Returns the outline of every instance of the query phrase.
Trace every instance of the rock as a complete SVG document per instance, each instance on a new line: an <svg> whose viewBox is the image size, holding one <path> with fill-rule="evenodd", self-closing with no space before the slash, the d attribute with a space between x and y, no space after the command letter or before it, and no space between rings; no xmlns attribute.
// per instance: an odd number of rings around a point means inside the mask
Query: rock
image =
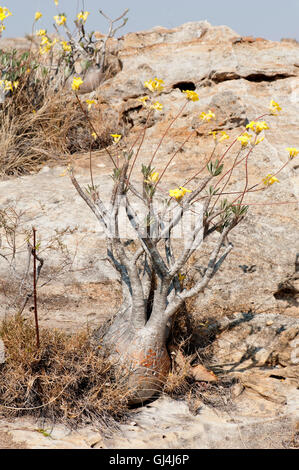
<svg viewBox="0 0 299 470"><path fill-rule="evenodd" d="M281 406L286 409L291 409L299 416L298 400L299 396L299 371L298 367L299 353L299 320L276 314L264 314L252 315L238 314L230 317L223 318L218 322L212 323L206 327L214 330L217 339L212 343L213 359L210 365L218 374L237 379L242 388L248 389L252 393L269 401ZM239 393L232 389L233 397L238 397Z"/></svg>
<svg viewBox="0 0 299 470"><path fill-rule="evenodd" d="M218 333L217 340L213 345L213 356L215 364L219 363L223 369L228 371L241 370L245 368L258 367L273 367L277 366L281 367L294 366L296 362L296 345L299 338L299 319L287 317L280 314L257 314L257 315L241 313L222 318L218 321L211 320L207 327L211 332Z"/></svg>
<svg viewBox="0 0 299 470"><path fill-rule="evenodd" d="M206 369L203 365L199 364L193 367L192 367L190 371L192 376L196 381L215 382L218 380L216 376L213 372Z"/></svg>

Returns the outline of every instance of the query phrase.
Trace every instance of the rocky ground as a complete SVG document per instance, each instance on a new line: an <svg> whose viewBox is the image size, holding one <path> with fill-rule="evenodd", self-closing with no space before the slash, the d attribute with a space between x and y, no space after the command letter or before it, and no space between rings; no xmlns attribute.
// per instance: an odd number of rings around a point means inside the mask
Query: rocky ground
<svg viewBox="0 0 299 470"><path fill-rule="evenodd" d="M298 297L299 286L298 201L298 157L279 175L280 183L247 199L251 205L248 217L232 234L233 252L205 293L192 302L192 310L202 321L203 326L198 332L198 341L201 345L204 337L211 342L210 367L218 376L228 377L237 381L228 394L220 395L218 406L213 408L203 404L192 414L186 403L164 396L134 413L131 420L112 435L106 435L94 426L73 432L64 428L23 418L11 421L2 420L0 424L0 447L24 446L34 448L277 448L298 446L299 411L298 406L299 320ZM98 98L98 107L94 113L94 122L106 115L115 125L115 132L125 134L129 143L133 141L145 118L137 99L145 94L143 81L157 76L165 81L166 87L159 99L164 105L163 112L155 114L142 149L143 160L148 161L163 131L182 104L182 87L195 89L201 97L176 122L160 148L156 162L157 172L184 139L187 131L197 126L198 114L212 108L218 118L205 126L205 134L198 132L178 155L163 183L165 193L171 187L182 184L204 160L207 150L212 148L212 138L205 135L211 130L224 130L232 136L237 135L246 123L267 111L270 100L274 99L284 108L279 116L267 119L270 128L264 141L257 147L249 167L249 177L252 182L278 169L287 159L286 147L298 146L299 106L299 44L293 41L272 42L259 38L243 38L226 26L213 27L208 22L194 22L169 30L159 27L149 31L128 34L110 44L111 51L118 48L120 61L118 73L90 95ZM56 243L57 233L67 249L44 251L43 282L49 281L39 291L39 313L41 325L62 328L69 332L84 328L93 328L115 311L120 300L118 280L106 260L103 234L94 217L77 195L67 176L59 176L65 171L63 163L46 165L36 174L0 181L0 208L11 207L21 213L21 227L29 229L34 225L42 244ZM11 275L2 259L0 263L1 297L0 318L13 311L16 294L13 288ZM112 186L110 161L103 151L93 152L93 169L95 181L106 195ZM79 183L89 184L89 155L73 155L73 163ZM27 261L25 248L18 261L21 273ZM30 302L23 314L32 315ZM231 184L238 185L238 170Z"/></svg>

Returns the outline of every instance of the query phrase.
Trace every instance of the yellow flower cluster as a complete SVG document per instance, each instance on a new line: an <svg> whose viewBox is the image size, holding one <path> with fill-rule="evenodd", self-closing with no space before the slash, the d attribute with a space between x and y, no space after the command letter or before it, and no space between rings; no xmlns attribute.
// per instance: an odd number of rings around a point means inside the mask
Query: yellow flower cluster
<svg viewBox="0 0 299 470"><path fill-rule="evenodd" d="M145 182L149 184L153 184L157 182L159 179L159 173L157 172L151 172L151 174L147 177L149 178L145 179Z"/></svg>
<svg viewBox="0 0 299 470"><path fill-rule="evenodd" d="M252 121L248 124L247 124L246 128L253 130L257 135L264 130L269 129L269 128L265 121Z"/></svg>
<svg viewBox="0 0 299 470"><path fill-rule="evenodd" d="M95 100L87 99L86 98L86 102L88 106L88 110L90 110L93 104L96 104L96 101Z"/></svg>
<svg viewBox="0 0 299 470"><path fill-rule="evenodd" d="M46 31L45 29L41 29L37 31L36 31L35 35L36 33L36 35L42 37L40 36L44 36L46 35Z"/></svg>
<svg viewBox="0 0 299 470"><path fill-rule="evenodd" d="M225 140L229 139L229 135L224 131L222 131L220 132L221 136L218 140L217 133L218 135L217 131L212 131L208 133L214 136L213 137L216 142L221 142Z"/></svg>
<svg viewBox="0 0 299 470"><path fill-rule="evenodd" d="M163 107L163 105L157 101L158 102L156 102L150 106L150 108L158 111L162 111Z"/></svg>
<svg viewBox="0 0 299 470"><path fill-rule="evenodd" d="M82 10L77 16L78 20L81 21L81 19L83 23L85 23L89 14L91 14L87 11L83 12Z"/></svg>
<svg viewBox="0 0 299 470"><path fill-rule="evenodd" d="M41 12L37 11L35 14L34 20L37 21L43 16Z"/></svg>
<svg viewBox="0 0 299 470"><path fill-rule="evenodd" d="M0 5L0 21L2 22L8 17L12 15L12 14L8 8L6 7L1 7Z"/></svg>
<svg viewBox="0 0 299 470"><path fill-rule="evenodd" d="M163 83L164 85L164 81L160 79L156 78L152 79L154 80L151 79L147 81L144 82L144 87L148 88L151 92L153 92L160 93L164 88Z"/></svg>
<svg viewBox="0 0 299 470"><path fill-rule="evenodd" d="M42 55L49 52L53 46L57 43L57 39L56 38L51 42L47 36L45 35L41 35L41 41L39 51L40 54Z"/></svg>
<svg viewBox="0 0 299 470"><path fill-rule="evenodd" d="M60 26L64 25L66 22L66 16L64 15L57 15L53 17L55 18L54 19L57 25Z"/></svg>
<svg viewBox="0 0 299 470"><path fill-rule="evenodd" d="M257 145L264 140L264 136L263 136L259 138L258 138L255 143L255 145Z"/></svg>
<svg viewBox="0 0 299 470"><path fill-rule="evenodd" d="M70 44L67 44L69 43L65 41L61 41L60 43L62 47L65 52L71 52L72 49Z"/></svg>
<svg viewBox="0 0 299 470"><path fill-rule="evenodd" d="M246 147L250 141L250 140L252 137L253 136L246 132L245 131L242 135L237 138L237 140L241 142L241 145L242 147Z"/></svg>
<svg viewBox="0 0 299 470"><path fill-rule="evenodd" d="M285 149L289 152L289 155L291 159L298 155L299 151L299 149L298 149L294 147L289 147Z"/></svg>
<svg viewBox="0 0 299 470"><path fill-rule="evenodd" d="M19 81L12 81L14 82L7 80L0 80L0 88L1 88L5 91L12 91L18 87L19 83Z"/></svg>
<svg viewBox="0 0 299 470"><path fill-rule="evenodd" d="M279 114L277 113L282 110L282 109L277 102L276 102L272 99L270 103L269 109L270 109L271 114L275 115Z"/></svg>
<svg viewBox="0 0 299 470"><path fill-rule="evenodd" d="M193 91L189 90L186 90L182 92L185 93L188 100L194 101L194 102L199 100L199 97L197 93Z"/></svg>
<svg viewBox="0 0 299 470"><path fill-rule="evenodd" d="M79 89L79 87L83 84L83 80L79 77L74 77L73 79L72 86L71 86L74 91Z"/></svg>
<svg viewBox="0 0 299 470"><path fill-rule="evenodd" d="M140 98L137 100L140 101L145 107L146 105L146 101L150 98L147 96Z"/></svg>
<svg viewBox="0 0 299 470"><path fill-rule="evenodd" d="M176 188L172 190L169 190L169 196L176 199L176 200L180 201L187 192L189 193L193 192L192 191L185 188L181 186L178 188Z"/></svg>
<svg viewBox="0 0 299 470"><path fill-rule="evenodd" d="M115 134L110 134L113 139L113 142L117 144L120 140L122 136L123 135Z"/></svg>
<svg viewBox="0 0 299 470"><path fill-rule="evenodd" d="M204 121L210 121L211 119L215 119L215 114L210 110L209 109L208 113L202 112L199 116L200 119Z"/></svg>
<svg viewBox="0 0 299 470"><path fill-rule="evenodd" d="M264 178L262 179L263 183L267 186L274 184L275 182L279 182L279 180L274 176L270 174L269 174Z"/></svg>

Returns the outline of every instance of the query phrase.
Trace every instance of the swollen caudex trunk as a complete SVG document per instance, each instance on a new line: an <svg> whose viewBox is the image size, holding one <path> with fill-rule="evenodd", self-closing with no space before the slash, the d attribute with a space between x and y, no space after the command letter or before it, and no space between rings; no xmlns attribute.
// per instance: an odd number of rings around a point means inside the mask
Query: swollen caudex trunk
<svg viewBox="0 0 299 470"><path fill-rule="evenodd" d="M115 366L120 383L125 383L129 391L129 404L137 404L142 403L156 395L162 388L168 375L170 368L170 359L166 347L166 324L149 321L143 326L135 328L130 319L128 313L128 309L122 308L100 341L100 346Z"/></svg>

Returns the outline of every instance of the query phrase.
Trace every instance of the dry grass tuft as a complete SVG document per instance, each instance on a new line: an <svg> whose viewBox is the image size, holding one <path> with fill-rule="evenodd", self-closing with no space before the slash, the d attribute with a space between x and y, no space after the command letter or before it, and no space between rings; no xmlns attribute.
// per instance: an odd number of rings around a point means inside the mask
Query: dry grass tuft
<svg viewBox="0 0 299 470"><path fill-rule="evenodd" d="M0 328L0 334L5 345L6 355L6 362L0 366L0 414L7 417L14 416L30 415L39 418L49 419L53 422L62 422L72 427L92 422L100 422L110 428L127 415L127 390L120 386L117 379L114 375L112 366L105 360L99 356L89 343L87 333L81 333L70 336L56 330L40 329L40 350L36 348L35 329L33 323L18 316L3 322Z"/></svg>

